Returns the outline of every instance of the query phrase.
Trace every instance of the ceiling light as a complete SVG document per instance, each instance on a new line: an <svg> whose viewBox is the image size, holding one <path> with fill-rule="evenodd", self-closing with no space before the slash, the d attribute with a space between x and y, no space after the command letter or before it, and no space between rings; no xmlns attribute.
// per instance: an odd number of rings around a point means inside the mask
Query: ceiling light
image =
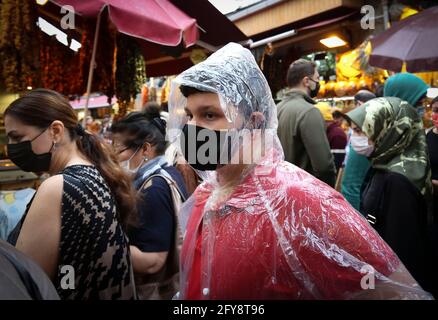
<svg viewBox="0 0 438 320"><path fill-rule="evenodd" d="M325 46L329 48L333 48L343 46L347 44L346 42L337 36L333 36L319 40Z"/></svg>

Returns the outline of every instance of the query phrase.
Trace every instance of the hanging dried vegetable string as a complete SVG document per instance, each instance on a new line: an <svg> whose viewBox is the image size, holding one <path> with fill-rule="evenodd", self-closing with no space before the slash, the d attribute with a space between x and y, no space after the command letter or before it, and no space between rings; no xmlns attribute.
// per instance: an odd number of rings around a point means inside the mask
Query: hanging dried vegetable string
<svg viewBox="0 0 438 320"><path fill-rule="evenodd" d="M123 34L118 34L117 39L117 62L116 77L116 94L119 105L119 116L122 116L126 114L129 105L132 99L135 99L136 95L141 92L142 87L146 80L146 68L144 58L135 40Z"/></svg>
<svg viewBox="0 0 438 320"><path fill-rule="evenodd" d="M39 86L39 65L38 56L39 44L36 40L38 32L36 25L36 6L34 2L30 1L8 0L2 0L0 3L0 49L1 77L8 92L20 92L25 90L29 86Z"/></svg>

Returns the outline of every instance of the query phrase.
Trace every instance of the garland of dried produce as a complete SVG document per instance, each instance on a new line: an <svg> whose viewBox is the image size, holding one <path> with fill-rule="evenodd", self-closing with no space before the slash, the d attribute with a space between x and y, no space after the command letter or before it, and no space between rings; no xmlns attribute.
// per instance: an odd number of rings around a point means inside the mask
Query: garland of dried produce
<svg viewBox="0 0 438 320"><path fill-rule="evenodd" d="M42 46L40 54L42 79L43 86L60 92L66 95L74 95L78 96L83 95L86 91L87 80L92 52L95 24L96 21L83 22L83 31L81 37L81 47L78 53L76 53L66 47L62 46L55 40L45 35L42 36ZM94 74L92 86L92 92L100 92L106 95L111 99L115 91L113 66L114 62L115 38L115 31L110 27L108 16L104 15L102 18L99 41L97 48Z"/></svg>
<svg viewBox="0 0 438 320"><path fill-rule="evenodd" d="M57 91L65 95L83 93L83 85L82 81L83 77L80 74L79 63L80 55L74 52L68 48L63 46L53 37L49 37L45 34L41 34L40 37L41 48L40 53L41 73L42 87Z"/></svg>
<svg viewBox="0 0 438 320"><path fill-rule="evenodd" d="M96 55L96 63L94 72L94 76L92 88L91 92L99 92L105 94L110 102L115 93L115 75L114 71L116 43L116 35L117 31L106 13L102 17L100 32ZM88 56L88 63L86 63L86 71L84 71L87 76L91 57L92 45L92 41L89 41L90 52ZM89 35L88 39L93 39L94 33L95 23L93 23L91 29L89 26Z"/></svg>
<svg viewBox="0 0 438 320"><path fill-rule="evenodd" d="M38 41L34 41L38 36L38 31L36 27L36 5L33 1L3 0L0 3L0 64L1 76L7 91L15 93L26 90L26 86L39 86L39 66L38 55L39 45Z"/></svg>
<svg viewBox="0 0 438 320"><path fill-rule="evenodd" d="M135 99L136 95L141 92L142 87L146 80L146 68L144 58L135 40L123 34L118 34L117 39L117 57L116 64L117 62L116 76L116 94L119 105L119 116L121 117L126 114L131 99Z"/></svg>

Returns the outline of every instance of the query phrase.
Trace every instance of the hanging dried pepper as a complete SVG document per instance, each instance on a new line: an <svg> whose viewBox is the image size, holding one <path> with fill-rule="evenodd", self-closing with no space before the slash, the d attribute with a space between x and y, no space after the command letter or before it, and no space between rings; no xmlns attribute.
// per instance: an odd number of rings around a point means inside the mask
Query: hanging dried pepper
<svg viewBox="0 0 438 320"><path fill-rule="evenodd" d="M36 25L37 10L34 1L5 0L0 1L0 50L1 76L8 92L17 92L24 91L27 86L39 86L39 61L38 57L39 43L35 40L39 34Z"/></svg>
<svg viewBox="0 0 438 320"><path fill-rule="evenodd" d="M40 56L42 67L41 69L44 87L58 91L66 95L80 96L85 94L93 46L92 39L94 38L95 26L96 20L83 21L81 39L81 47L77 53L60 44L54 39L43 35L41 41L43 43ZM105 94L110 98L113 97L115 91L113 66L114 60L115 38L114 32L110 27L107 15L102 18L99 41L97 47L95 67L92 85L92 92L99 92Z"/></svg>
<svg viewBox="0 0 438 320"><path fill-rule="evenodd" d="M40 34L40 40L41 46L40 55L42 86L59 92L65 95L78 94L78 90L83 90L83 85L82 78L78 78L79 70L79 54L62 45L53 37L49 37L44 34Z"/></svg>
<svg viewBox="0 0 438 320"><path fill-rule="evenodd" d="M119 114L123 115L127 112L127 108L132 99L135 99L136 95L141 92L142 87L146 80L146 68L144 58L135 40L123 34L118 34L117 39L117 55L116 86L116 94L119 105Z"/></svg>

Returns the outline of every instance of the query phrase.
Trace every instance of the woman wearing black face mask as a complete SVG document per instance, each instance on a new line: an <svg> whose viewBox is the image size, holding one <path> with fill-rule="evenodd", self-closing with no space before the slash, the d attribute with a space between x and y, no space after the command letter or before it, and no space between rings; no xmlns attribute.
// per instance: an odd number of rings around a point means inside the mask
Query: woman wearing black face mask
<svg viewBox="0 0 438 320"><path fill-rule="evenodd" d="M132 113L112 126L114 148L122 167L134 178L134 186L140 197L138 202L139 224L134 228L129 228L128 235L130 240L132 259L137 290L140 299L171 299L178 290L177 284L179 268L179 258L177 224L177 212L181 203L187 198L187 194L183 178L176 168L168 165L164 154L167 146L165 138L165 129L166 123L160 117L160 113L155 109L148 109L145 113L137 112Z"/></svg>
<svg viewBox="0 0 438 320"><path fill-rule="evenodd" d="M4 111L6 132L9 140L8 155L15 164L25 171L47 172L53 175L42 183L14 234L19 234L18 239L8 239L20 250L35 260L50 277L62 299L130 299L136 297L127 239L124 230L130 220L130 215L135 212L135 194L131 186L129 178L118 165L115 157L110 148L103 144L98 137L85 132L79 124L76 115L67 100L59 94L51 90L37 89L15 101Z"/></svg>

